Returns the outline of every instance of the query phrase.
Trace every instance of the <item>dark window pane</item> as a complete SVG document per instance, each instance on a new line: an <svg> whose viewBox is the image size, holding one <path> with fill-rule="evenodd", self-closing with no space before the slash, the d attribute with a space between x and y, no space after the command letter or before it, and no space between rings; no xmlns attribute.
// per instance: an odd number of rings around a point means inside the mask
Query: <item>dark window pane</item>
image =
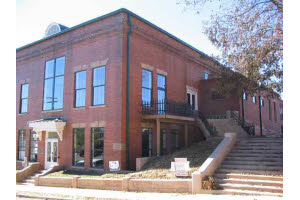
<svg viewBox="0 0 300 200"><path fill-rule="evenodd" d="M195 110L195 95L192 95L192 109Z"/></svg>
<svg viewBox="0 0 300 200"><path fill-rule="evenodd" d="M104 85L105 83L105 67L98 67L100 68L95 68L93 71L93 86Z"/></svg>
<svg viewBox="0 0 300 200"><path fill-rule="evenodd" d="M26 141L25 134L26 136L26 131L24 130L20 130L19 133L19 138L18 136L19 141L18 148L18 159L23 161L25 156L25 151Z"/></svg>
<svg viewBox="0 0 300 200"><path fill-rule="evenodd" d="M78 89L86 88L86 71L80 71L82 72L77 72L76 75L76 84L75 88Z"/></svg>
<svg viewBox="0 0 300 200"><path fill-rule="evenodd" d="M84 138L85 134L84 133L84 129L80 128L73 130L73 145L74 143L73 150L73 165L75 166L79 166L83 167L84 165Z"/></svg>
<svg viewBox="0 0 300 200"><path fill-rule="evenodd" d="M152 88L152 72L147 70L144 70L143 68L142 73L142 87L148 88Z"/></svg>
<svg viewBox="0 0 300 200"><path fill-rule="evenodd" d="M58 58L56 59L55 70L55 76L57 76L64 75L65 61L65 57L60 57L62 58Z"/></svg>
<svg viewBox="0 0 300 200"><path fill-rule="evenodd" d="M91 161L91 167L96 168L103 168L104 166L104 128L96 127L97 128L92 128L92 132L91 153L92 160Z"/></svg>
<svg viewBox="0 0 300 200"><path fill-rule="evenodd" d="M21 113L26 113L28 110L27 106L28 108L28 99L22 99L21 104Z"/></svg>
<svg viewBox="0 0 300 200"><path fill-rule="evenodd" d="M53 80L54 80L52 77L51 79L47 79L45 80L44 93L44 102L43 109L46 110L51 110L52 108L53 92Z"/></svg>
<svg viewBox="0 0 300 200"><path fill-rule="evenodd" d="M76 90L76 94L75 107L84 107L85 105L86 94L86 90L84 89L79 89L81 90Z"/></svg>
<svg viewBox="0 0 300 200"><path fill-rule="evenodd" d="M36 132L31 132L30 147L30 161L35 162L37 161L38 145L38 140Z"/></svg>
<svg viewBox="0 0 300 200"><path fill-rule="evenodd" d="M93 95L94 93L93 101L93 105L99 105L104 104L105 95L104 93L105 89L104 86L97 86L99 87L94 87L94 91Z"/></svg>
<svg viewBox="0 0 300 200"><path fill-rule="evenodd" d="M142 101L145 102L151 102L151 90L150 89L142 88Z"/></svg>
<svg viewBox="0 0 300 200"><path fill-rule="evenodd" d="M54 76L54 60L51 60L46 62L45 74L45 78L49 78Z"/></svg>
<svg viewBox="0 0 300 200"><path fill-rule="evenodd" d="M64 81L64 77L62 76L60 77L56 77L55 79L54 100L54 109L61 109L63 106L63 95Z"/></svg>
<svg viewBox="0 0 300 200"><path fill-rule="evenodd" d="M158 75L157 78L157 85L160 89L161 88L165 89L166 79L166 77L162 75Z"/></svg>
<svg viewBox="0 0 300 200"><path fill-rule="evenodd" d="M191 105L190 96L189 92L188 94L187 92L187 101L189 105Z"/></svg>
<svg viewBox="0 0 300 200"><path fill-rule="evenodd" d="M28 98L28 94L29 84L23 84L21 90L22 91L21 98Z"/></svg>

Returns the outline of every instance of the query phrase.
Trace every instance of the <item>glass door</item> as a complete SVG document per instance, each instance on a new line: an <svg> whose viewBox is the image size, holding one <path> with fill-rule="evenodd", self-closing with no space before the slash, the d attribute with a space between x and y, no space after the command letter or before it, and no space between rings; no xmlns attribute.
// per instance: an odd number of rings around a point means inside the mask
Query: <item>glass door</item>
<svg viewBox="0 0 300 200"><path fill-rule="evenodd" d="M47 139L46 142L46 156L45 169L49 169L52 166L57 165L58 157L58 139L55 139L51 138L53 139Z"/></svg>

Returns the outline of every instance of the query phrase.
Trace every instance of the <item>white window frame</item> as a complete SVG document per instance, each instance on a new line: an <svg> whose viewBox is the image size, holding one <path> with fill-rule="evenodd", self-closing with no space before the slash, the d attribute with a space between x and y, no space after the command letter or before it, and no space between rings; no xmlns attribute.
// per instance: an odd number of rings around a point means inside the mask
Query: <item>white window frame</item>
<svg viewBox="0 0 300 200"><path fill-rule="evenodd" d="M190 94L190 102L191 104L189 105L192 105L192 95L195 95L195 110L198 110L198 96L196 91L189 89L187 89L187 94Z"/></svg>

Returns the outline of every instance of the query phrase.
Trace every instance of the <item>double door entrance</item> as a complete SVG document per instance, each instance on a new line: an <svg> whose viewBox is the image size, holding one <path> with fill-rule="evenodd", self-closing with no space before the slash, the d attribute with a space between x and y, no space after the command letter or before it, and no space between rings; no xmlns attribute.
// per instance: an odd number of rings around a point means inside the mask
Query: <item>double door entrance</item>
<svg viewBox="0 0 300 200"><path fill-rule="evenodd" d="M57 165L58 159L58 139L56 138L48 138L47 137L46 142L45 163L45 169L49 169L52 166Z"/></svg>

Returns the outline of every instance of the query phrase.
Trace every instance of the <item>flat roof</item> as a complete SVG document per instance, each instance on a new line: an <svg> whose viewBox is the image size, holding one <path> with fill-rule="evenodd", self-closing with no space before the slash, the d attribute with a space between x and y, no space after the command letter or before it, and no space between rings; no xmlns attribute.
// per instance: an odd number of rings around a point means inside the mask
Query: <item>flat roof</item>
<svg viewBox="0 0 300 200"><path fill-rule="evenodd" d="M64 30L60 32L28 44L20 47L15 50L19 51L29 47L47 40L66 33L76 29L92 23L109 17L115 15L120 14L118 13L124 12L140 20L149 25L153 28L157 30L171 38L184 45L195 51L201 55L209 59L222 66L224 66L223 64L199 50L175 36L166 31L150 22L147 20L128 10L124 8L122 8L112 12L87 21L69 28L65 29Z"/></svg>

